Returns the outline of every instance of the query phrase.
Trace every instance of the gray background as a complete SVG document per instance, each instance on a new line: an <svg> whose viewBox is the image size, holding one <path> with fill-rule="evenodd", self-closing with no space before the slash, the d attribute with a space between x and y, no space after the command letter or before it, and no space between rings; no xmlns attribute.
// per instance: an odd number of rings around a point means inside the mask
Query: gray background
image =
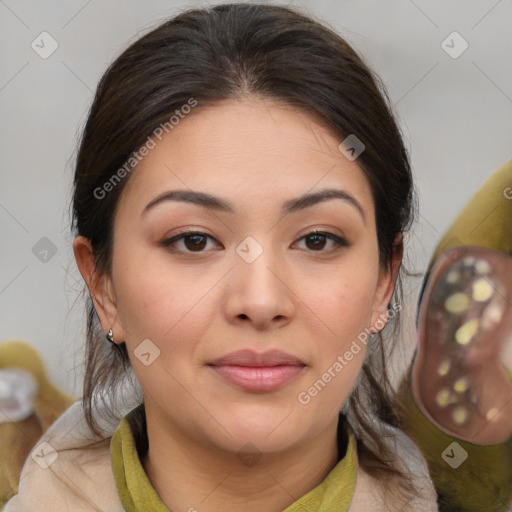
<svg viewBox="0 0 512 512"><path fill-rule="evenodd" d="M82 281L75 264L67 209L70 198L72 171L77 143L97 82L109 63L132 41L181 9L205 2L81 0L50 1L0 0L0 327L0 341L17 338L30 342L42 352L53 382L79 396L81 389L85 327L81 291ZM291 1L329 24L352 44L384 81L395 108L411 158L420 201L420 215L408 240L407 261L409 269L423 273L437 240L469 198L491 173L512 158L512 0L458 1L383 0ZM58 42L58 49L45 60L30 46L45 30ZM443 49L442 42L455 30L470 46L455 59ZM47 261L41 261L32 250L46 236L57 251L46 255ZM417 298L419 276L408 282L409 297ZM457 54L462 47L459 39L446 40ZM405 320L412 324L412 309Z"/></svg>

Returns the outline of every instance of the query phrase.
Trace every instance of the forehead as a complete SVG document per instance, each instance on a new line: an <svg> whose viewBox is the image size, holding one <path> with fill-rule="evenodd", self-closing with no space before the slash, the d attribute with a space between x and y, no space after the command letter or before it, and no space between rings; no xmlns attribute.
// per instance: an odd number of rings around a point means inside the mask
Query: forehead
<svg viewBox="0 0 512 512"><path fill-rule="evenodd" d="M253 203L260 206L271 200L282 203L291 197L296 197L321 188L338 187L354 195L369 213L373 213L373 204L369 183L356 161L350 161L339 151L339 144L343 139L325 124L319 116L294 107L267 100L227 100L217 104L197 107L179 120L168 133L164 133L161 141L155 138L155 145L134 169L123 193L123 201L140 210L154 197L168 189L193 189L228 197L235 203Z"/></svg>

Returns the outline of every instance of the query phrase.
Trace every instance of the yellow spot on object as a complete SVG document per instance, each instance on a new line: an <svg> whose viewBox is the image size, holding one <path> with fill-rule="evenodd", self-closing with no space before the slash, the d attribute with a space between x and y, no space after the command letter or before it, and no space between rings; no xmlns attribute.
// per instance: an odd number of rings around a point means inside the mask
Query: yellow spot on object
<svg viewBox="0 0 512 512"><path fill-rule="evenodd" d="M492 408L487 412L486 417L488 421L495 421L497 418L498 412L499 412L497 408Z"/></svg>
<svg viewBox="0 0 512 512"><path fill-rule="evenodd" d="M487 261L483 260L478 260L475 264L475 268L478 273L482 274L486 274L490 273L492 269L490 265Z"/></svg>
<svg viewBox="0 0 512 512"><path fill-rule="evenodd" d="M457 343L464 345L468 344L472 339L478 330L479 324L479 319L475 318L467 322L457 329L455 336Z"/></svg>
<svg viewBox="0 0 512 512"><path fill-rule="evenodd" d="M441 376L445 376L448 372L450 368L450 361L447 359L443 361L438 368L438 374Z"/></svg>
<svg viewBox="0 0 512 512"><path fill-rule="evenodd" d="M441 389L437 394L436 399L438 404L442 407L444 407L448 405L450 401L450 392L446 389Z"/></svg>
<svg viewBox="0 0 512 512"><path fill-rule="evenodd" d="M469 298L466 294L458 292L454 294L447 298L444 305L447 311L451 313L459 313L467 309L469 302Z"/></svg>
<svg viewBox="0 0 512 512"><path fill-rule="evenodd" d="M475 261L475 258L470 256L463 258L463 263L467 266L473 265Z"/></svg>
<svg viewBox="0 0 512 512"><path fill-rule="evenodd" d="M456 423L460 425L464 423L466 421L467 417L467 413L466 409L462 407L458 407L453 411L452 415L453 419Z"/></svg>
<svg viewBox="0 0 512 512"><path fill-rule="evenodd" d="M453 271L453 270L449 272L446 277L446 281L451 284L453 284L457 282L460 276L460 275L457 271Z"/></svg>
<svg viewBox="0 0 512 512"><path fill-rule="evenodd" d="M484 278L480 278L473 283L472 290L472 296L474 300L481 302L488 300L492 296L493 292L493 288Z"/></svg>
<svg viewBox="0 0 512 512"><path fill-rule="evenodd" d="M453 388L456 392L461 393L465 392L468 388L469 386L469 382L467 378L464 377L457 380L454 385Z"/></svg>

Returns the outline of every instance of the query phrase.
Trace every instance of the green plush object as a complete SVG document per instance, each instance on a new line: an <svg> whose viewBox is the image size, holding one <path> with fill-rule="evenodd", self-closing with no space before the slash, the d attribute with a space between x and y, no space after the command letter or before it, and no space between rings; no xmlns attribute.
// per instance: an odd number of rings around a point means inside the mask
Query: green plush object
<svg viewBox="0 0 512 512"><path fill-rule="evenodd" d="M451 248L459 246L477 246L497 250L512 256L512 159L490 176L466 205L440 240L432 257L426 273L428 273L439 256Z"/></svg>
<svg viewBox="0 0 512 512"><path fill-rule="evenodd" d="M411 371L400 386L399 395L408 412L405 429L407 433L421 449L425 457L439 496L440 511L458 512L503 512L508 510L512 499L512 437L503 443L490 445L480 445L460 440L441 431L421 412L413 398L411 384ZM488 178L460 213L438 243L427 269L420 298L421 305L426 282L432 268L440 256L450 249L457 247L483 247L512 255L512 160L501 167ZM453 442L457 442L468 454L466 461L456 469L449 467L441 455Z"/></svg>
<svg viewBox="0 0 512 512"><path fill-rule="evenodd" d="M48 378L42 358L36 349L27 343L16 340L9 340L0 343L0 370L22 370L28 373L28 377L32 376L36 384L34 395L30 397L31 406L30 410L24 418L9 422L0 423L0 511L11 496L17 493L20 474L24 461L36 444L38 440L47 429L76 399L54 386ZM9 412L2 411L8 416Z"/></svg>

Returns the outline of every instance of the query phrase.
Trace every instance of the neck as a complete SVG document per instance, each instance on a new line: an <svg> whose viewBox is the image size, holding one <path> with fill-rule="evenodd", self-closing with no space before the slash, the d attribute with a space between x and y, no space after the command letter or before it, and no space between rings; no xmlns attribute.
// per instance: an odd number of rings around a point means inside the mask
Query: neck
<svg viewBox="0 0 512 512"><path fill-rule="evenodd" d="M328 427L313 439L304 444L291 448L285 452L260 454L254 459L239 456L238 454L200 445L176 430L169 431L158 427L161 423L148 421L149 450L141 461L150 481L163 502L170 510L184 512L215 512L219 510L226 512L261 512L280 512L321 483L338 462L338 444L337 437L338 417ZM340 447L340 452L345 453L345 447Z"/></svg>

